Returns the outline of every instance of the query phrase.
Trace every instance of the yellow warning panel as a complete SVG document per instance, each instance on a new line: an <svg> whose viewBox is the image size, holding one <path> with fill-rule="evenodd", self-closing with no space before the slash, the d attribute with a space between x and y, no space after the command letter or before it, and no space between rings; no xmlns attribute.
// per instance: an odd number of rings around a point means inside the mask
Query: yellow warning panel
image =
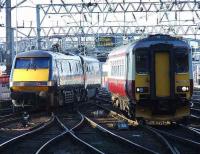
<svg viewBox="0 0 200 154"><path fill-rule="evenodd" d="M156 95L158 97L165 97L170 96L170 80L169 63L169 53L165 52L157 52L155 55L155 72Z"/></svg>
<svg viewBox="0 0 200 154"><path fill-rule="evenodd" d="M13 73L13 81L48 81L49 77L49 69L35 69L37 70L31 69L15 69Z"/></svg>

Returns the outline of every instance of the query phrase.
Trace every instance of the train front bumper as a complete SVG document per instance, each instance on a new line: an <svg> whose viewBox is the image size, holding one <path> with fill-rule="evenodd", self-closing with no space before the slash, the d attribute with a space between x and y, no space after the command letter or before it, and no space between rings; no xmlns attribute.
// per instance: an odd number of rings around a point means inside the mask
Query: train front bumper
<svg viewBox="0 0 200 154"><path fill-rule="evenodd" d="M186 117L190 115L190 105L188 104L186 105L180 106L179 105L176 109L175 113L171 114L153 114L152 110L151 108L138 105L136 105L136 117L138 118L142 118L146 120L155 121L176 121L182 119L184 117Z"/></svg>
<svg viewBox="0 0 200 154"><path fill-rule="evenodd" d="M30 99L31 97L38 96L44 98L48 97L48 93L52 91L54 89L55 91L55 82L51 81L39 81L39 82L34 81L31 81L27 82L10 82L11 96L12 99Z"/></svg>

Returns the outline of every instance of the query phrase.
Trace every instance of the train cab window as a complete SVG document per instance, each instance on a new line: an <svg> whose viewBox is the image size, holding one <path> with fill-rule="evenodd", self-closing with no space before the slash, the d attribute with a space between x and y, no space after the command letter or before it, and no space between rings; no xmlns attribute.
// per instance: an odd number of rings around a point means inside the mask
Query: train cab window
<svg viewBox="0 0 200 154"><path fill-rule="evenodd" d="M175 55L175 69L176 73L183 73L188 72L189 67L188 64L189 66L188 61L188 53L180 52L176 52Z"/></svg>
<svg viewBox="0 0 200 154"><path fill-rule="evenodd" d="M34 58L36 57L32 58L18 58L16 59L15 68L20 69L40 69L49 68L49 60L50 62L49 58L41 57Z"/></svg>
<svg viewBox="0 0 200 154"><path fill-rule="evenodd" d="M149 59L148 52L146 51L139 51L137 52L136 53L136 72L139 73L144 74L149 72Z"/></svg>

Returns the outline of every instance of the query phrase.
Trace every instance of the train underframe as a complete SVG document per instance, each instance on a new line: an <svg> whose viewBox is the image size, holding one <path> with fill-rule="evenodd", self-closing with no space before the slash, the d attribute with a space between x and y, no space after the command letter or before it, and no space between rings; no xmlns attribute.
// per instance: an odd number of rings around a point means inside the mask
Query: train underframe
<svg viewBox="0 0 200 154"><path fill-rule="evenodd" d="M130 117L135 119L150 121L177 121L186 119L190 114L190 104L188 100L178 99L166 99L148 100L132 101L130 100L126 97L121 97L117 95L113 94L112 93L112 98L113 106L117 107L124 112Z"/></svg>
<svg viewBox="0 0 200 154"><path fill-rule="evenodd" d="M22 92L24 91L16 92L11 92L11 96L13 105L15 107L20 107L29 106L29 105L37 108L41 108L43 107L48 109L56 106L62 106L66 104L74 104L77 102L86 101L87 99L87 91L83 88L85 87L77 87L75 88L51 88L50 90L46 91L40 91Z"/></svg>

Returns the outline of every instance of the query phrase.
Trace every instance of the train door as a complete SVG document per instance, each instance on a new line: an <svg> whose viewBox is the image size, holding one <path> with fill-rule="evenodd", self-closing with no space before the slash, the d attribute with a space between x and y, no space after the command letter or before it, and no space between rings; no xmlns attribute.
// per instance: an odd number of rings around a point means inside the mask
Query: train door
<svg viewBox="0 0 200 154"><path fill-rule="evenodd" d="M155 55L155 83L156 93L156 97L169 97L170 95L170 69L169 52L156 52Z"/></svg>

